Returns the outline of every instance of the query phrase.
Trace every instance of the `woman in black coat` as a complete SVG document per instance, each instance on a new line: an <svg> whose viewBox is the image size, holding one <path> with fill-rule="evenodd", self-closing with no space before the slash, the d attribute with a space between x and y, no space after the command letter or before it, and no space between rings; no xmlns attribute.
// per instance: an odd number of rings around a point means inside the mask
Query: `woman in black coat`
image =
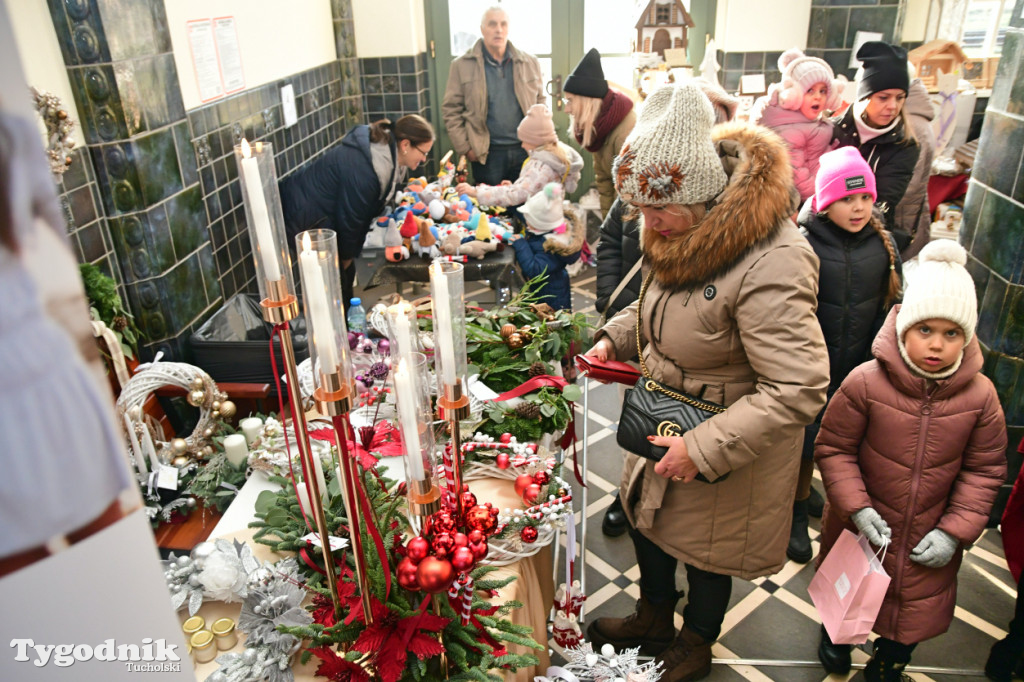
<svg viewBox="0 0 1024 682"><path fill-rule="evenodd" d="M905 49L879 41L870 41L863 44L856 54L863 65L856 78L858 101L851 105L843 115L833 120L835 126L833 136L840 146L856 146L875 174L878 196L875 204L881 212L886 227L891 233L895 227L894 209L902 199L913 176L920 149L910 126L903 106L907 96L910 82ZM897 244L901 250L908 244Z"/></svg>
<svg viewBox="0 0 1024 682"><path fill-rule="evenodd" d="M337 233L342 272L342 286L346 309L352 296L355 273L354 259L360 255L362 246L374 220L382 214L409 171L416 168L426 160L434 142L434 130L423 117L414 114L402 117L394 124L386 119L351 129L340 143L313 162L280 181L280 192L285 223L292 245L296 235L302 231L318 228L331 229Z"/></svg>
<svg viewBox="0 0 1024 682"><path fill-rule="evenodd" d="M627 275L640 258L639 229L637 218L627 219L623 214L627 212L620 199L616 198L610 208L607 216L601 227L601 236L597 247L596 310L609 319L638 298L642 280L639 269L613 300L612 296L619 284Z"/></svg>

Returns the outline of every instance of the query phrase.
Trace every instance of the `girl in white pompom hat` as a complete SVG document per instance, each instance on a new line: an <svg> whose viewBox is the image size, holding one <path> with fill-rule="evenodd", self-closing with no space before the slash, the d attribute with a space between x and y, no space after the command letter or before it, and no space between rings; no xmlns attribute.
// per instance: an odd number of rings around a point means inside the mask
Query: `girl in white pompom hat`
<svg viewBox="0 0 1024 682"><path fill-rule="evenodd" d="M827 555L844 529L860 532L876 546L888 545L882 564L892 580L873 629L879 636L864 674L867 681L899 680L916 644L945 632L952 621L956 601L957 575L964 548L975 542L985 527L998 490L1005 478L1007 433L1003 412L993 383L981 373L983 358L976 338L977 302L973 280L965 268L966 252L955 241L940 240L929 243L919 254L919 263L901 304L891 310L871 349L875 359L852 370L826 408L814 452L826 490L827 502L823 518L819 562ZM828 673L846 674L850 667L850 644L833 644L824 628L818 654Z"/></svg>

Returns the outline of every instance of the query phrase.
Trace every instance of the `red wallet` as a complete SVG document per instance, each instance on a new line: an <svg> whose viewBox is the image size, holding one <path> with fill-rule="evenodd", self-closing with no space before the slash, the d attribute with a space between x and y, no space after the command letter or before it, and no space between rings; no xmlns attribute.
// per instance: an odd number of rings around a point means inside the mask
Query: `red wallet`
<svg viewBox="0 0 1024 682"><path fill-rule="evenodd" d="M613 360L601 361L592 356L578 355L575 358L575 363L579 372L599 381L621 383L632 387L642 375L640 371L628 363Z"/></svg>

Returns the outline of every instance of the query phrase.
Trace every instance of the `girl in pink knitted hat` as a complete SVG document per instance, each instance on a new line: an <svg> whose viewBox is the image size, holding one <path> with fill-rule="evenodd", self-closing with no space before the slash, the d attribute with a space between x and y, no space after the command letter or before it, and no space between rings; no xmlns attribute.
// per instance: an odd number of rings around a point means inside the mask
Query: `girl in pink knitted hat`
<svg viewBox="0 0 1024 682"><path fill-rule="evenodd" d="M827 62L818 58L805 56L799 49L794 48L783 53L777 62L783 78L781 82L770 86L767 95L759 99L751 113L751 121L772 129L782 137L787 144L794 173L794 181L803 201L813 195L819 157L830 149L833 129L826 116L828 112L836 109L842 100L840 96L845 77L836 78Z"/></svg>
<svg viewBox="0 0 1024 682"><path fill-rule="evenodd" d="M529 156L515 183L493 186L482 184L474 186L461 182L456 189L460 195L464 193L477 198L479 204L487 206L518 206L540 191L550 182L562 184L566 194L575 191L582 171L583 159L577 151L558 140L550 111L545 105L537 104L531 107L517 129L517 135Z"/></svg>

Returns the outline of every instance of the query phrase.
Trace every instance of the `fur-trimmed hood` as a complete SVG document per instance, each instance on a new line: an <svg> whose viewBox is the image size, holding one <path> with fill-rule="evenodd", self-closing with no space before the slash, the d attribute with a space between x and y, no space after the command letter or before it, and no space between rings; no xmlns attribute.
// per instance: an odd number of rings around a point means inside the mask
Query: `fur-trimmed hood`
<svg viewBox="0 0 1024 682"><path fill-rule="evenodd" d="M765 128L741 122L729 122L712 128L712 138L729 180L727 185L703 221L682 236L669 239L652 230L641 229L641 240L644 256L660 282L674 289L695 286L714 279L727 271L752 248L773 236L799 206L799 196L793 185L791 168L785 144L777 134Z"/></svg>
<svg viewBox="0 0 1024 682"><path fill-rule="evenodd" d="M563 212L567 227L566 232L561 234L549 233L545 235L544 251L563 256L572 256L579 253L582 247L585 236L585 225L576 212L570 209Z"/></svg>

